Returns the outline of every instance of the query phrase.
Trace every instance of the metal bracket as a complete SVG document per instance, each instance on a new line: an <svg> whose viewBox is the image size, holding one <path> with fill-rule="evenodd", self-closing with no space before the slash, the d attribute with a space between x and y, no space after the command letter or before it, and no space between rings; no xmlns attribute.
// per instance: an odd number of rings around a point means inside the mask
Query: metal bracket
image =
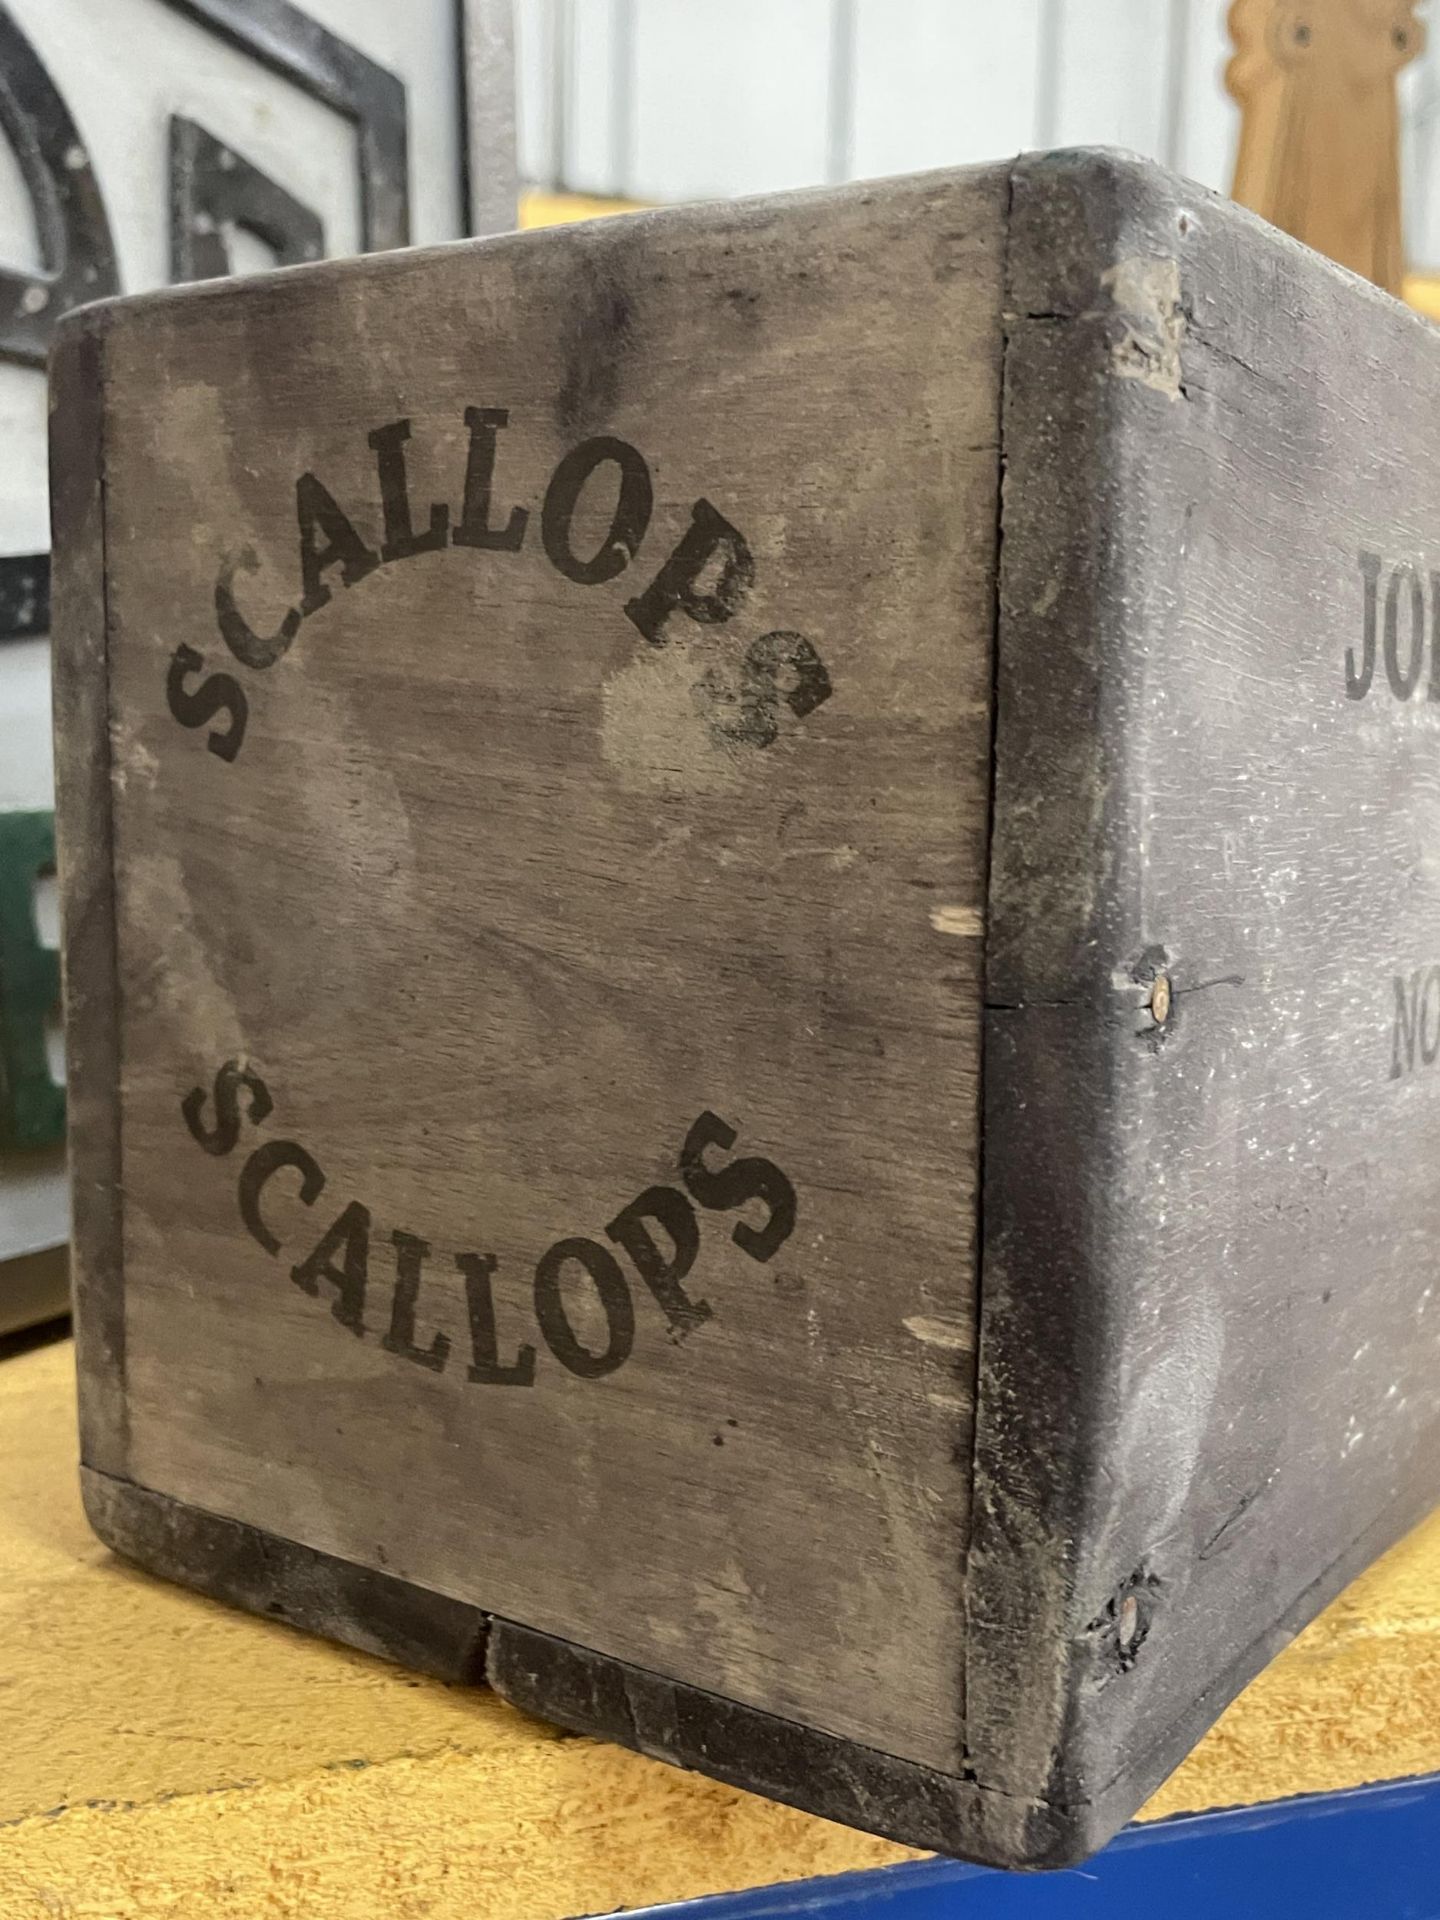
<svg viewBox="0 0 1440 1920"><path fill-rule="evenodd" d="M68 308L118 292L120 281L109 223L90 159L64 101L39 58L6 7L0 5L0 125L11 144L35 211L43 269L39 273L0 268L0 358L43 367L54 320Z"/></svg>
<svg viewBox="0 0 1440 1920"><path fill-rule="evenodd" d="M404 82L285 0L167 0L170 5L354 122L358 135L362 251L382 250L409 244L407 113Z"/></svg>
<svg viewBox="0 0 1440 1920"><path fill-rule="evenodd" d="M176 114L170 119L171 215L171 277L176 283L223 276L234 270L224 231L229 224L255 234L273 251L280 266L322 258L326 246L323 225L316 213L238 153L192 121Z"/></svg>
<svg viewBox="0 0 1440 1920"><path fill-rule="evenodd" d="M15 555L0 555L0 642L30 638L48 633L50 622L50 556L47 552Z"/></svg>

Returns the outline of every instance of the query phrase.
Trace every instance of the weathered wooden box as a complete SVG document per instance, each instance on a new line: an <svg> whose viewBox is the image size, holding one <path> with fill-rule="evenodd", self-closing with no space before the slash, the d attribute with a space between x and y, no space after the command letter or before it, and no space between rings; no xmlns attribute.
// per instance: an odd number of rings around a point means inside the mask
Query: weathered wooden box
<svg viewBox="0 0 1440 1920"><path fill-rule="evenodd" d="M554 1719L904 1840L1014 1866L1069 1862L1106 1839L1274 1649L1440 1492L1440 866L1440 341L1424 322L1233 208L1136 161L1089 152L294 271L93 308L66 326L54 373L57 678L85 1490L97 1531L133 1560L218 1595L499 1692Z"/></svg>

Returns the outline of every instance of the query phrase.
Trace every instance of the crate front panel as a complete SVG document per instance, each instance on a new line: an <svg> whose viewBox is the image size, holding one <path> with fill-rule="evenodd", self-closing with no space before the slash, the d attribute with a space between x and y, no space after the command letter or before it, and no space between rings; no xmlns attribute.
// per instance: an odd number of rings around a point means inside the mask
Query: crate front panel
<svg viewBox="0 0 1440 1920"><path fill-rule="evenodd" d="M1001 172L672 216L303 274L120 314L107 343L106 538L111 666L129 1473L139 1483L659 1672L934 1767L957 1767L973 1359L976 1118L998 440Z"/></svg>

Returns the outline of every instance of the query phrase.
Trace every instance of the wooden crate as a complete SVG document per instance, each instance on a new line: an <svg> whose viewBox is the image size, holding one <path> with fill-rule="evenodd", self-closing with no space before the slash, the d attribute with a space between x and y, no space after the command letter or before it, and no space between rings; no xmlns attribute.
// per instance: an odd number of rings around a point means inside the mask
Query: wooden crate
<svg viewBox="0 0 1440 1920"><path fill-rule="evenodd" d="M97 307L66 324L56 363L53 449L62 842L85 1498L104 1540L174 1579L500 1693L546 1716L899 1839L1009 1865L1060 1865L1104 1841L1279 1644L1436 1497L1440 1402L1432 1183L1440 1022L1435 843L1440 834L1440 457L1429 429L1440 347L1427 324L1244 214L1138 161L1088 152L313 268Z"/></svg>

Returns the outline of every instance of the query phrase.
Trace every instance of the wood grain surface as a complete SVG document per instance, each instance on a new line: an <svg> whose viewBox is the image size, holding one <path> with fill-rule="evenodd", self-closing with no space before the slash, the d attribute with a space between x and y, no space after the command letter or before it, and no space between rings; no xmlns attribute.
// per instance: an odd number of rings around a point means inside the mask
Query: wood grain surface
<svg viewBox="0 0 1440 1920"><path fill-rule="evenodd" d="M969 1490L980 978L997 476L1003 168L824 197L617 222L132 306L106 339L106 491L124 1179L126 1477L178 1499L749 1704L943 1770L960 1764L962 1566ZM405 463L409 501L382 511L386 461Z"/></svg>
<svg viewBox="0 0 1440 1920"><path fill-rule="evenodd" d="M71 1281L75 1307L83 1458L96 1470L119 1474L127 1469L129 1413L125 1369L125 1278L121 1225L122 1191L118 1102L121 1008L117 977L110 680L103 480L105 387L102 355L107 312L94 308L58 335L51 363L50 505L53 536L64 557L53 573L53 708L57 758L56 835L62 906L68 1156L72 1211Z"/></svg>
<svg viewBox="0 0 1440 1920"><path fill-rule="evenodd" d="M1354 0L1310 0L1301 8L1276 0L1232 0L1228 20L1236 51L1226 70L1226 84L1242 112L1232 191L1235 199L1303 242L1398 295L1404 274L1398 82L1402 70L1425 50L1426 32L1413 0L1384 0L1378 5L1357 5Z"/></svg>

